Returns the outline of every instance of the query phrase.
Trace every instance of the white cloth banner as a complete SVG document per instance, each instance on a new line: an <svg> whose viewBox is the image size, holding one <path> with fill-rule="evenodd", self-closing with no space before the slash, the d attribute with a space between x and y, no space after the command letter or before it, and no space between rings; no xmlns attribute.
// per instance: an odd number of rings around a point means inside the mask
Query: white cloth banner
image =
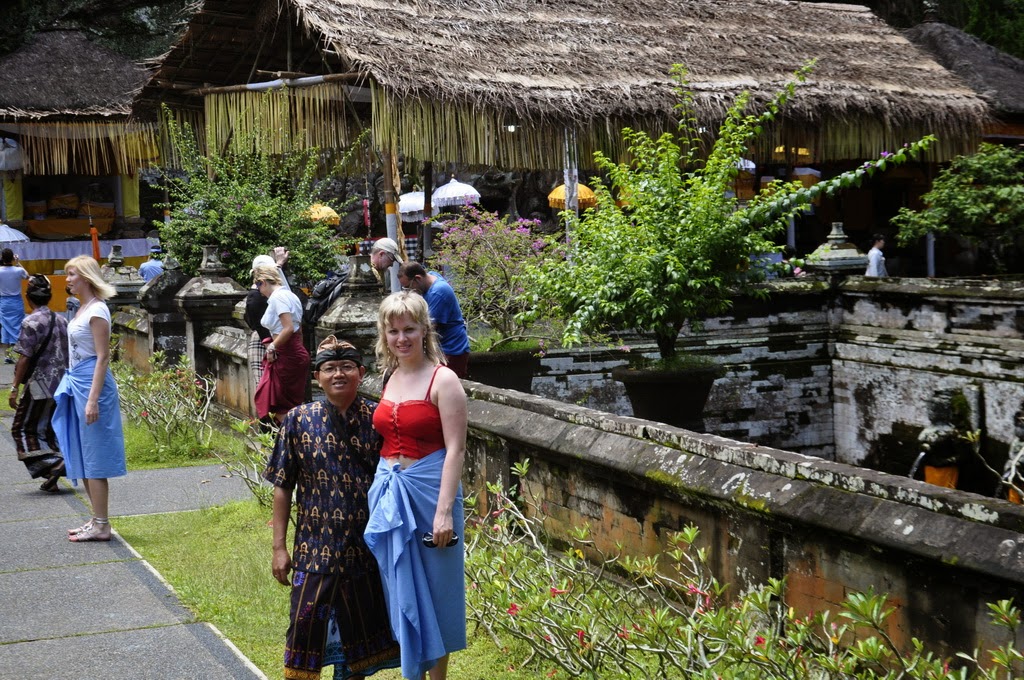
<svg viewBox="0 0 1024 680"><path fill-rule="evenodd" d="M79 255L92 255L92 245L91 240L77 240L73 241L38 241L0 242L0 248L11 248L21 261L40 260L67 260ZM122 253L124 257L131 257L148 256L150 246L146 238L100 240L100 253L103 258L109 257L113 245L117 244L122 246Z"/></svg>

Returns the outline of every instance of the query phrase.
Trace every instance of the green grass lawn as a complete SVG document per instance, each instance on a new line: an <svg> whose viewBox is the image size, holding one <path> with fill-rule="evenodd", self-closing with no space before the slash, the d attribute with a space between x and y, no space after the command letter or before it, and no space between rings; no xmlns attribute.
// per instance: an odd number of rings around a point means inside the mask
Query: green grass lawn
<svg viewBox="0 0 1024 680"><path fill-rule="evenodd" d="M283 643L288 620L289 589L277 583L270 570L272 532L268 524L271 511L251 500L201 511L120 518L116 522L117 531L172 584L184 605L201 621L212 623L269 677L276 680L282 678ZM474 625L470 622L470 649L453 655L449 672L449 680L481 680L485 679L530 680L547 675L545 671L534 669L510 671L510 658L523 658L497 648L486 634L472 635ZM398 670L381 671L374 677L383 680L401 680Z"/></svg>

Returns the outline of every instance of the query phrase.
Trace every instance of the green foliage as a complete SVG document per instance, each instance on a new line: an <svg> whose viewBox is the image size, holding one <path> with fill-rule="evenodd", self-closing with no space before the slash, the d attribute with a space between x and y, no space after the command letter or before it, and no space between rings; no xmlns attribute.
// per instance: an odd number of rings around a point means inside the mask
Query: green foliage
<svg viewBox="0 0 1024 680"><path fill-rule="evenodd" d="M688 526L670 538L670 547L660 555L642 558L606 554L596 548L587 526L574 527L566 545L555 549L543 535L543 514L535 499L515 498L515 491L489 485L490 506L470 534L467 554L468 604L471 618L490 633L500 647L512 639L529 648L527 655L509 660L554 678L582 677L609 680L655 677L667 680L699 678L793 680L926 678L930 679L1022 677L1024 658L1013 642L1020 630L1020 612L1007 600L989 606L993 623L1008 630L1011 643L981 652L958 654L960 669L926 651L922 642L911 638L911 651L898 649L885 630L892 611L884 596L873 592L849 594L837 617L828 612L800 614L785 603L785 583L777 579L727 600L725 586L713 578L697 527ZM520 478L528 472L526 463L513 470ZM983 657L986 668L977 667Z"/></svg>
<svg viewBox="0 0 1024 680"><path fill-rule="evenodd" d="M917 212L903 207L890 223L899 228L898 241L903 244L911 243L928 233L954 233L977 245L985 245L991 248L997 269L1005 271L1007 253L1024 231L1024 149L982 143L977 153L958 157L934 179L931 190L921 198L927 207Z"/></svg>
<svg viewBox="0 0 1024 680"><path fill-rule="evenodd" d="M310 219L306 212L317 200L314 184L319 151L313 149L277 156L264 152L263 131L255 132L256 138L240 140L233 150L202 156L189 126L179 126L165 110L171 141L186 173L184 177L165 177L170 196L171 219L169 224L158 223L163 241L170 253L180 262L185 273L195 275L202 260L202 245L216 245L231 276L238 281L247 283L252 259L276 246L290 249L289 271L302 284L321 280L326 271L334 266L335 256L347 251L353 240L339 238L332 227Z"/></svg>
<svg viewBox="0 0 1024 680"><path fill-rule="evenodd" d="M597 206L586 211L578 225L569 226L567 256L540 261L528 267L527 296L532 312L551 312L551 300L567 321L562 344L578 344L585 332L634 329L654 333L663 359L675 354L675 340L684 324L726 311L737 293L765 294L755 286L763 269L751 266L751 259L779 249L771 240L801 208L821 193L831 194L917 154L934 139L930 137L809 188L776 182L743 207L730 193L746 145L778 114L810 69L809 65L770 100L762 114L745 114L750 95L743 93L729 109L709 154L705 159L691 96L685 89L685 70L675 69L680 82L680 123L675 134L667 133L656 139L628 128L623 131L633 161L617 164L598 152L595 156L596 165L609 179L594 178Z"/></svg>
<svg viewBox="0 0 1024 680"><path fill-rule="evenodd" d="M492 348L525 335L529 324L525 323L523 315L527 310L523 287L524 267L551 257L554 250L546 239L533 235L531 229L538 224L532 220L516 220L467 205L455 218L444 221L437 254L432 263L450 273L450 283L456 291L463 314L469 322L482 321L498 335L498 341L491 344Z"/></svg>
<svg viewBox="0 0 1024 680"><path fill-rule="evenodd" d="M263 506L271 507L273 498L273 487L263 481L263 473L272 452L277 431L264 429L256 420L231 419L230 428L238 436L238 441L242 443L241 450L235 452L231 455L217 456L231 474L242 479L258 502ZM293 517L295 511L293 506Z"/></svg>
<svg viewBox="0 0 1024 680"><path fill-rule="evenodd" d="M196 459L210 456L213 429L209 421L211 407L215 394L214 380L199 375L183 360L177 364L168 364L162 352L156 352L149 358L150 372L142 373L121 362L113 362L112 367L119 389L123 410L130 423L146 429L152 438L159 458L166 455Z"/></svg>

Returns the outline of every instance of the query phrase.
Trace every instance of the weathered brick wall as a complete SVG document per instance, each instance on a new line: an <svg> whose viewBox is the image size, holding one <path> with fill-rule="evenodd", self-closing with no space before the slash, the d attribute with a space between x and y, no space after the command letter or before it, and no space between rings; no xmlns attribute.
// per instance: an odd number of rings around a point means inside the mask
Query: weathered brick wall
<svg viewBox="0 0 1024 680"><path fill-rule="evenodd" d="M768 577L788 579L787 603L802 611L833 609L850 593L869 589L889 593L895 610L888 629L898 644L908 648L911 635L925 640L930 648L944 655L1006 640L1003 631L988 624L986 602L1024 596L1024 508L822 459L685 431L470 383L470 437L464 481L468 489L486 498L485 481L511 486L510 465L529 458L531 464L524 490L541 501L545 527L554 537L564 537L570 529L589 522L598 547L611 552L618 543L634 554L652 554L667 548L667 535L691 523L698 525L715 573L735 593L765 582Z"/></svg>
<svg viewBox="0 0 1024 680"><path fill-rule="evenodd" d="M836 459L906 475L918 450L917 435L931 422L928 410L929 400L941 391L961 391L972 408L973 426L983 431L982 452L991 465L1001 470L1013 435L1013 414L1024 405L1024 291L1015 283L927 280L875 280L855 276L842 284L839 305L841 319L836 336L833 364L833 388ZM968 468L971 478L965 480L971 490L992 493L993 477Z"/></svg>

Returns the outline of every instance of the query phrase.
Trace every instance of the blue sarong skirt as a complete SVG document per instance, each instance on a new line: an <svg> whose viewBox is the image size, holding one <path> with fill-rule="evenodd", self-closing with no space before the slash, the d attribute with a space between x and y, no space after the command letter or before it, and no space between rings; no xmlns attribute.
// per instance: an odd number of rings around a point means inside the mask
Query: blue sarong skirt
<svg viewBox="0 0 1024 680"><path fill-rule="evenodd" d="M427 548L422 542L423 535L432 531L446 451L442 448L404 469L381 459L368 495L370 514L364 537L380 568L392 631L401 648L401 665L403 678L418 678L447 654L466 647L466 616L464 562L464 539L451 548ZM460 485L453 511L454 532L462 537L464 529L463 495Z"/></svg>
<svg viewBox="0 0 1024 680"><path fill-rule="evenodd" d="M22 322L25 316L24 302L21 294L9 296L0 296L0 343L7 344L13 344L18 341Z"/></svg>
<svg viewBox="0 0 1024 680"><path fill-rule="evenodd" d="M80 479L103 479L127 475L119 395L112 372L108 368L99 398L99 419L91 425L86 424L84 411L91 387L96 357L84 360L65 373L54 395L56 405L52 422L67 469L66 475L73 483Z"/></svg>

